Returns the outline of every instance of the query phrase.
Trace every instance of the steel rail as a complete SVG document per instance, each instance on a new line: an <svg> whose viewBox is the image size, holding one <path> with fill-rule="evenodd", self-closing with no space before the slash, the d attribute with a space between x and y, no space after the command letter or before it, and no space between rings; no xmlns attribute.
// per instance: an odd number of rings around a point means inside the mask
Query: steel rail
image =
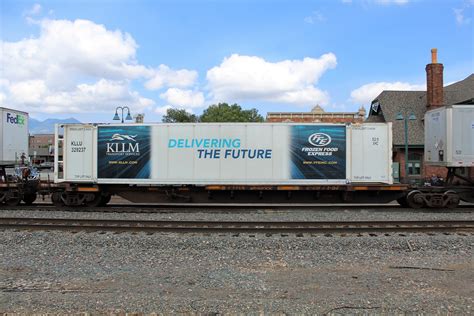
<svg viewBox="0 0 474 316"><path fill-rule="evenodd" d="M239 221L192 221L128 220L94 219L32 218L4 217L0 219L0 229L29 229L54 230L124 231L163 232L238 232L273 233L299 233L303 232L310 233L349 232L455 232L459 231L474 232L474 221L466 220L444 221L316 221Z"/></svg>
<svg viewBox="0 0 474 316"><path fill-rule="evenodd" d="M340 205L336 204L330 205L280 205L276 204L262 205L251 205L233 204L229 205L211 204L201 204L197 205L193 204L179 204L175 205L171 204L137 204L133 205L127 204L111 204L106 207L87 207L83 206L65 207L56 207L51 204L37 204L31 205L10 206L0 205L0 212L16 211L18 210L33 211L69 212L74 213L84 212L115 213L160 213L171 212L188 213L195 212L214 213L218 212L231 213L261 211L323 211L330 210L335 212L342 211L358 211L362 209L372 211L411 212L424 213L422 212L463 213L469 213L474 211L474 205L464 205L457 208L451 209L446 208L442 209L427 209L429 208L416 209L404 208L398 205L391 204L385 205L380 204L364 205L358 205L354 204L348 205Z"/></svg>

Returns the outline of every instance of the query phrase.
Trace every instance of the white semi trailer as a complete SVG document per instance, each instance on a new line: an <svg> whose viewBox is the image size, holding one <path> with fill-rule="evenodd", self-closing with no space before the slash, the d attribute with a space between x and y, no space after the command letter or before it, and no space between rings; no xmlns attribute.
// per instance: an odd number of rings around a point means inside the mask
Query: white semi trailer
<svg viewBox="0 0 474 316"><path fill-rule="evenodd" d="M29 179L30 172L29 168L15 169L17 167L28 163L29 134L28 131L28 113L21 111L0 107L0 200L0 204L17 205L22 201L27 204L31 204L36 199L37 187L38 183Z"/></svg>
<svg viewBox="0 0 474 316"><path fill-rule="evenodd" d="M0 165L11 165L18 164L25 161L28 157L28 113L16 110L0 107L0 115L1 119L0 124Z"/></svg>

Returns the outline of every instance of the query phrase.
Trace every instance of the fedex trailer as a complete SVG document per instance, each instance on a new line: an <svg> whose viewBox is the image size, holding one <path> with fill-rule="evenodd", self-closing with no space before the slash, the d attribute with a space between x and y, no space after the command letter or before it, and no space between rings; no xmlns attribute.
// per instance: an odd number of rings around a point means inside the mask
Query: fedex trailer
<svg viewBox="0 0 474 316"><path fill-rule="evenodd" d="M1 119L0 124L0 129L1 133L0 140L0 165L11 165L19 163L23 160L27 159L28 155L28 113L16 110L0 107L0 115Z"/></svg>

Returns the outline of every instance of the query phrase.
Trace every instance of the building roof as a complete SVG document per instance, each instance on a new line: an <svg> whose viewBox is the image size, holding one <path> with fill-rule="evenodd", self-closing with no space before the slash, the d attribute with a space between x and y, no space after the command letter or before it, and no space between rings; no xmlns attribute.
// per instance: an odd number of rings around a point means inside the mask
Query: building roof
<svg viewBox="0 0 474 316"><path fill-rule="evenodd" d="M386 90L381 93L373 100L372 104L378 104L378 108L376 112L371 108L367 121L372 122L393 122L393 145L404 145L405 141L404 128L404 121L395 120L397 115L399 113L406 117L413 113L416 117L416 120L408 122L408 141L409 145L424 145L424 126L423 121L425 113L428 109L426 105L427 101L426 91L390 91ZM465 102L468 103L474 96L474 73L463 80L444 87L444 104L448 105Z"/></svg>
<svg viewBox="0 0 474 316"><path fill-rule="evenodd" d="M444 101L446 105L450 105L463 102L468 102L474 98L474 74L472 74L463 80L449 85L444 87Z"/></svg>
<svg viewBox="0 0 474 316"><path fill-rule="evenodd" d="M319 105L316 105L316 106L312 108L311 112L314 113L323 113L325 112L323 108Z"/></svg>

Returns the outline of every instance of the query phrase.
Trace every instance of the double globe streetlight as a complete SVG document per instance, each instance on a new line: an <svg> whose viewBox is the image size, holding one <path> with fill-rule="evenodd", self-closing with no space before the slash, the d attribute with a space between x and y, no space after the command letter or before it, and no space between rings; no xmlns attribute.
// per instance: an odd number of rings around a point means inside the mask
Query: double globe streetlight
<svg viewBox="0 0 474 316"><path fill-rule="evenodd" d="M115 114L113 120L120 120L120 116L118 115L118 111L121 110L121 123L124 123L124 110L127 110L127 114L125 120L132 120L132 118L130 114L130 110L128 106L122 106L124 107L118 106L115 111Z"/></svg>

